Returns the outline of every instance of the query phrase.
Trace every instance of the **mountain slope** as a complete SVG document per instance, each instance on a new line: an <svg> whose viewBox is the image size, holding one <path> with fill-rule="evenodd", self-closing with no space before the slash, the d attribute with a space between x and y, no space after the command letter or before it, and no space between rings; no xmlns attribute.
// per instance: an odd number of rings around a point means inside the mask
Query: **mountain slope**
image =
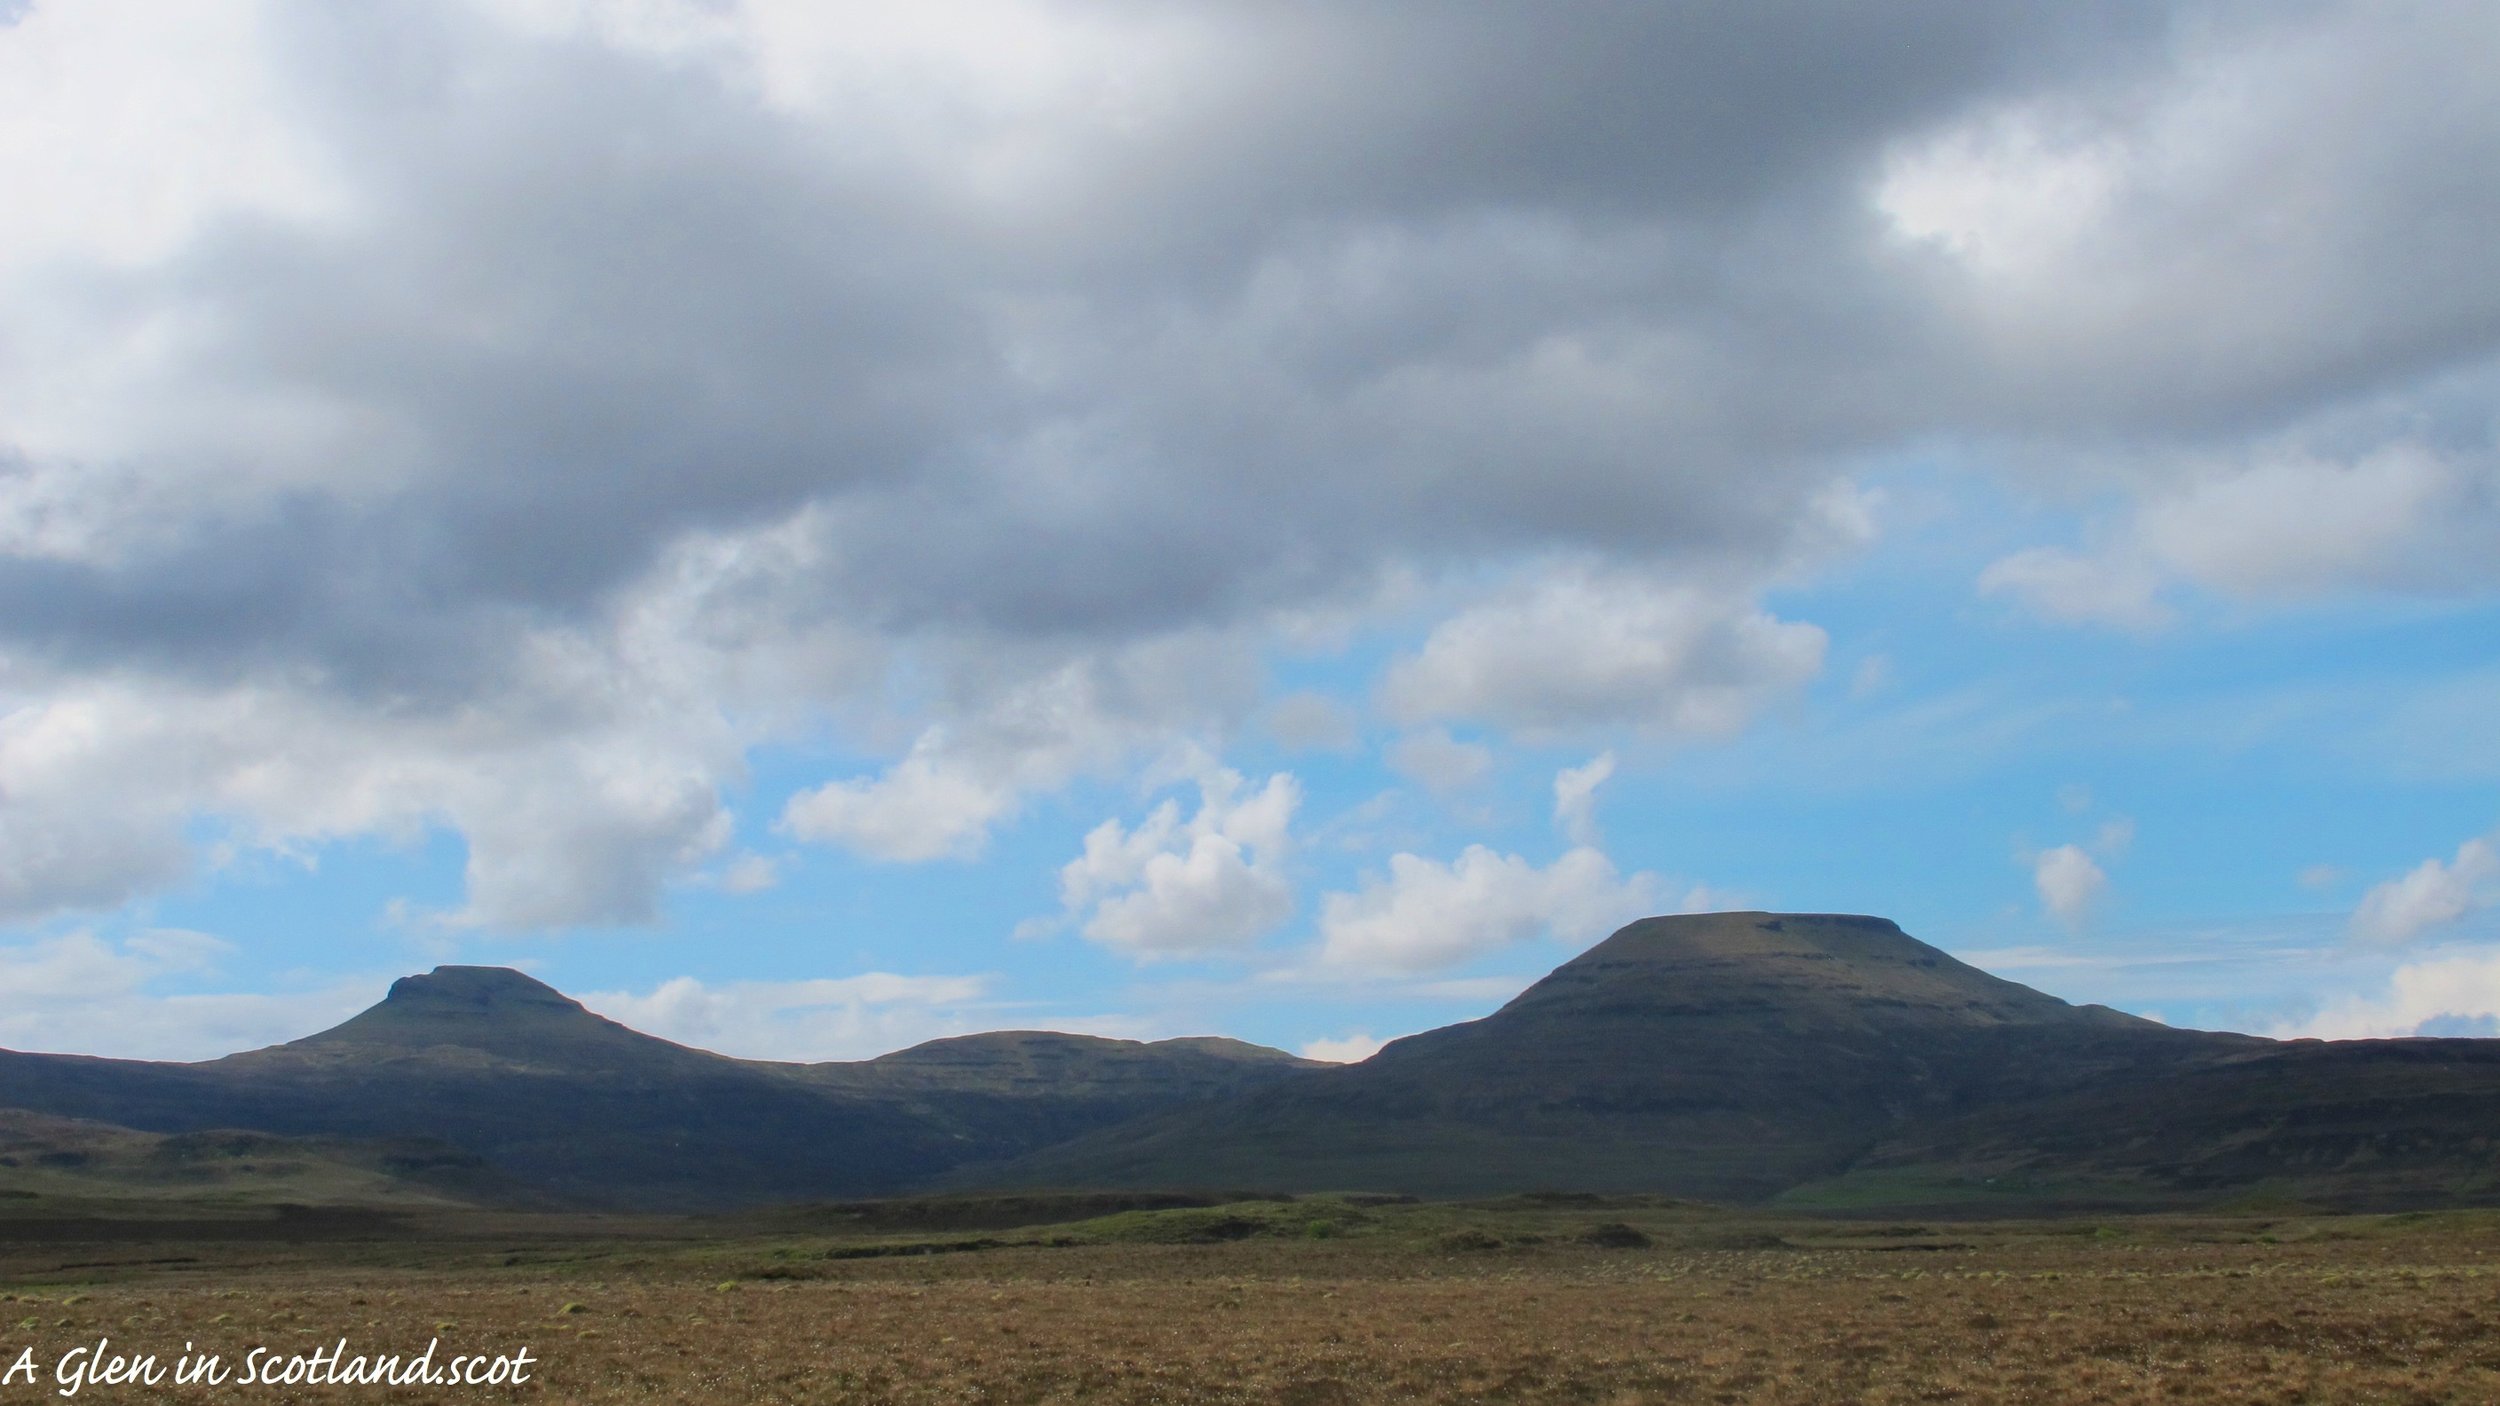
<svg viewBox="0 0 2500 1406"><path fill-rule="evenodd" d="M189 1065L23 1055L0 1057L0 1104L158 1132L245 1129L299 1137L431 1137L486 1159L501 1171L553 1194L592 1203L707 1206L811 1193L816 1188L892 1190L948 1164L945 1134L889 1109L827 1098L775 1072L630 1032L516 971L454 967L397 982L382 1004L327 1032L267 1049Z"/></svg>
<svg viewBox="0 0 2500 1406"><path fill-rule="evenodd" d="M293 1139L265 1133L232 1131L159 1134L11 1109L0 1111L0 1212L58 1213L58 1207L155 1201L214 1202L236 1205L446 1207L510 1197L517 1189L499 1181L480 1160L437 1144L415 1141L360 1142L334 1139Z"/></svg>
<svg viewBox="0 0 2500 1406"><path fill-rule="evenodd" d="M956 1158L966 1164L1008 1158L1167 1108L1214 1102L1329 1066L1245 1042L1209 1037L1142 1042L1048 1032L1009 1031L939 1039L867 1061L796 1066L795 1072L814 1086L897 1110L947 1132Z"/></svg>
<svg viewBox="0 0 2500 1406"><path fill-rule="evenodd" d="M703 1207L900 1192L967 1160L1011 1156L1106 1124L1292 1073L1302 1063L1275 1051L1218 1059L1195 1045L1171 1049L1075 1036L1039 1037L1128 1072L1061 1094L1046 1085L1013 1092L989 1060L894 1056L858 1064L805 1066L738 1060L658 1040L599 1017L545 984L506 969L447 967L396 982L383 1002L333 1029L283 1045L192 1065L0 1053L0 1104L162 1133L242 1128L296 1137L432 1138L477 1156L531 1187L583 1203L647 1207Z"/></svg>
<svg viewBox="0 0 2500 1406"><path fill-rule="evenodd" d="M450 967L400 981L374 1009L308 1039L195 1065L0 1053L0 1104L170 1135L231 1127L343 1145L429 1137L487 1165L460 1175L595 1204L681 1209L969 1187L1363 1189L1445 1196L1532 1190L1635 1191L1860 1207L1981 1200L2018 1185L2078 1204L2177 1204L2257 1186L2331 1204L2422 1204L2500 1197L2500 1040L2282 1042L2169 1028L1990 977L1872 917L1743 913L1644 919L1562 966L1490 1017L1397 1040L1360 1066L1326 1066L1219 1038L1144 1043L1021 1030L943 1039L865 1062L800 1065L736 1060L634 1033L515 971Z"/></svg>
<svg viewBox="0 0 2500 1406"><path fill-rule="evenodd" d="M2146 1079L2260 1044L2243 1037L2176 1031L2099 1007L2078 1007L1976 970L1874 917L1740 913L1653 918L1631 925L1562 967L1490 1017L1396 1041L1365 1063L1092 1136L983 1174L1028 1184L1107 1185L1242 1184L1290 1189L1363 1188L1450 1195L1545 1187L1751 1198L1847 1170L1889 1137L1995 1106L2109 1080Z"/></svg>
<svg viewBox="0 0 2500 1406"><path fill-rule="evenodd" d="M1869 1151L1855 1170L1863 1180L1912 1173L1929 1181L2088 1182L2113 1193L2135 1188L2152 1197L2199 1196L2255 1187L2318 1204L2394 1208L2500 1200L2500 1039L2396 1039L2359 1041L2252 1041L2226 1055L2165 1068L2109 1074L2047 1096L2003 1099L1948 1121L1907 1127Z"/></svg>
<svg viewBox="0 0 2500 1406"><path fill-rule="evenodd" d="M394 982L384 1000L335 1027L286 1044L232 1056L211 1063L235 1070L414 1061L489 1062L519 1072L654 1076L715 1074L741 1062L646 1035L597 1015L554 988L509 968L445 966Z"/></svg>

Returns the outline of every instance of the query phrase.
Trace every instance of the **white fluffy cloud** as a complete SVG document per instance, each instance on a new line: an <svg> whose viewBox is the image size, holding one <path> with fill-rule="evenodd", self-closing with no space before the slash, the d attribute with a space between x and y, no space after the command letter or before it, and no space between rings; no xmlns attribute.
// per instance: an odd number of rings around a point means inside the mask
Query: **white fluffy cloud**
<svg viewBox="0 0 2500 1406"><path fill-rule="evenodd" d="M1696 585L1663 582L1635 574L1566 570L1537 577L1463 611L1434 629L1416 654L1393 665L1383 685L1384 700L1393 713L1410 720L1465 717L1536 735L1625 725L1676 735L1725 735L1739 730L1764 706L1815 677L1822 665L1828 637L1816 626L1778 620L1743 597Z"/></svg>
<svg viewBox="0 0 2500 1406"><path fill-rule="evenodd" d="M360 834L407 841L439 826L467 840L466 903L431 919L457 927L519 929L654 921L667 884L690 877L727 842L733 823L720 792L740 776L751 728L798 692L852 688L875 670L876 646L839 622L792 619L773 593L795 546L787 533L771 531L692 539L669 552L659 573L572 623L498 617L484 622L455 678L325 678L321 669L152 674L146 669L92 673L0 655L0 922L35 919L64 910L111 908L236 852L303 853ZM394 641L374 639L372 667L390 669ZM421 650L434 628L402 618Z"/></svg>
<svg viewBox="0 0 2500 1406"><path fill-rule="evenodd" d="M1876 209L1909 239L1928 242L1954 256L1972 274L1996 285L2023 288L2078 256L2095 223L2104 218L2127 165L2128 153L2122 143L2097 132L2060 132L2040 114L2016 108L1991 113L1889 153L1875 197Z"/></svg>
<svg viewBox="0 0 2500 1406"><path fill-rule="evenodd" d="M470 838L466 906L441 918L460 926L521 928L651 920L663 885L720 848L730 823L716 788L736 757L703 707L670 714L656 691L636 707L612 710L607 701L552 678L520 707L448 717L377 715L316 694L252 687L191 691L113 682L62 690L0 718L0 769L10 800L0 824L11 862L0 870L0 918L34 919L66 908L109 907L189 872L200 861L186 831L203 817L220 822L232 845L284 850L356 833L412 836L437 823L455 826Z"/></svg>
<svg viewBox="0 0 2500 1406"><path fill-rule="evenodd" d="M1341 1037L1316 1039L1305 1044L1299 1052L1304 1058L1342 1064L1362 1062L1379 1051L1388 1042L1363 1031Z"/></svg>
<svg viewBox="0 0 2500 1406"><path fill-rule="evenodd" d="M1554 802L1553 815L1556 825L1576 847L1594 847L1600 843L1600 832L1595 815L1596 792L1613 776L1616 756L1610 751L1601 754L1582 766L1559 770L1553 781Z"/></svg>
<svg viewBox="0 0 2500 1406"><path fill-rule="evenodd" d="M2044 909L2060 923L2073 930L2085 925L2108 892L2111 883L2102 864L2122 859L2135 844L2136 824L2129 816L2110 816L2097 827L2089 846L2068 843L2042 851L2023 851L2018 855L2031 869L2035 888ZM2072 814L2088 810L2093 805L2090 787L2071 783L2058 791L2059 806Z"/></svg>
<svg viewBox="0 0 2500 1406"><path fill-rule="evenodd" d="M1543 935L1568 944L1585 944L1634 919L1659 911L1664 884L1655 873L1620 875L1605 854L1588 847L1574 848L1544 867L1473 844L1448 864L1401 852L1391 857L1386 875L1370 877L1356 892L1328 894L1323 900L1320 929L1323 964L1369 971L1416 973L1445 969Z"/></svg>
<svg viewBox="0 0 2500 1406"><path fill-rule="evenodd" d="M49 6L0 8L0 29L14 30L0 47L0 89L9 121L0 121L0 165L44 199L25 201L0 236L0 267L22 268L62 256L101 257L124 267L164 258L215 220L243 215L317 218L331 206L315 148L271 101L282 82L265 47L265 11L257 4L177 3L157 5L98 5L64 16Z"/></svg>
<svg viewBox="0 0 2500 1406"><path fill-rule="evenodd" d="M2500 951L2472 950L2404 964L2391 974L2384 992L2353 997L2327 1006L2313 1017L2266 1032L2278 1038L2312 1037L2328 1039L2387 1038L2438 1034L2487 1036L2500 1032Z"/></svg>
<svg viewBox="0 0 2500 1406"><path fill-rule="evenodd" d="M783 828L799 839L845 847L874 858L900 863L980 854L993 827L1014 815L1030 794L1053 789L1085 771L1109 769L1216 716L1242 711L1251 690L1238 649L1226 640L1186 636L1148 641L1022 678L1012 678L954 723L934 725L921 733L904 756L879 776L834 781L792 797L782 815Z"/></svg>
<svg viewBox="0 0 2500 1406"><path fill-rule="evenodd" d="M2065 844L2040 852L2033 864L2034 883L2043 906L2061 922L2071 927L2081 925L2108 890L2107 874L2088 852L2078 845Z"/></svg>
<svg viewBox="0 0 2500 1406"><path fill-rule="evenodd" d="M2404 944L2454 923L2493 901L2495 891L2500 889L2500 851L2489 839L2477 838L2464 842L2450 861L2429 858L2403 876L2376 885L2365 894L2351 918L2353 934L2366 942L2390 945Z"/></svg>
<svg viewBox="0 0 2500 1406"><path fill-rule="evenodd" d="M0 947L0 1048L132 1058L201 1060L296 1039L337 1023L381 997L389 979L337 977L316 988L282 993L166 993L166 984L214 978L216 963L233 945L204 933L162 929L141 932L115 942L81 931Z"/></svg>
<svg viewBox="0 0 2500 1406"><path fill-rule="evenodd" d="M1021 796L1011 776L986 771L973 761L949 754L947 733L935 730L921 736L907 755L879 777L834 781L793 797L784 808L783 826L798 839L840 845L878 859L902 862L974 857L985 846L991 826L1013 810Z"/></svg>
<svg viewBox="0 0 2500 1406"><path fill-rule="evenodd" d="M1983 571L1977 583L1982 594L2011 596L2041 616L2063 623L2104 625L2142 633L2171 624L2176 612L2158 597L2162 574L2144 561L2111 554L2088 554L2061 548L2044 547L2024 550L1994 562Z"/></svg>
<svg viewBox="0 0 2500 1406"><path fill-rule="evenodd" d="M1087 939L1138 958L1196 956L1242 950L1283 923L1294 910L1294 890L1284 867L1291 851L1290 825L1302 793L1294 776L1278 773L1252 791L1235 771L1213 769L1200 776L1198 810L1184 822L1177 800L1166 800L1133 830L1107 819L1086 836L1084 853L1061 869L1062 908Z"/></svg>
<svg viewBox="0 0 2500 1406"><path fill-rule="evenodd" d="M2464 455L2403 439L2342 459L2286 448L2238 468L2200 475L2150 501L2137 524L2146 546L2156 557L2191 579L2243 596L2305 595L2344 586L2439 590L2500 583L2500 454Z"/></svg>
<svg viewBox="0 0 2500 1406"><path fill-rule="evenodd" d="M2177 612L2160 596L2166 584L2181 581L2244 600L2296 599L2352 590L2456 595L2500 587L2500 448L2486 442L2442 448L2410 437L2376 443L2344 455L2298 441L2265 446L2242 461L2192 463L2144 487L2123 534L2097 551L2032 548L1992 563L1978 580L1982 593L2010 595L2051 620L2148 632L2173 622Z"/></svg>
<svg viewBox="0 0 2500 1406"><path fill-rule="evenodd" d="M930 1039L987 1027L989 979L977 976L910 976L873 972L848 977L774 982L736 982L714 987L690 977L676 977L647 993L593 992L579 997L586 1007L639 1031L686 1045L743 1058L812 1062L869 1058Z"/></svg>

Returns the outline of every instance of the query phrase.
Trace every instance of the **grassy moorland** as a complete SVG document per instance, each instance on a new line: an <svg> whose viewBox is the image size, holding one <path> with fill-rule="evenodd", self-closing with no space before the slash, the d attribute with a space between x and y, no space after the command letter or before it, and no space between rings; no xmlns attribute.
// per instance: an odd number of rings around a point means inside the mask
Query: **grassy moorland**
<svg viewBox="0 0 2500 1406"><path fill-rule="evenodd" d="M531 1350L533 1381L524 1388L87 1389L98 1400L473 1400L523 1395L568 1402L2458 1402L2500 1399L2500 1214L2319 1217L2290 1204L2241 1214L2101 1220L1919 1222L1745 1215L1653 1199L1528 1198L1460 1205L1315 1198L1174 1204L1188 1198L989 1198L818 1207L731 1220L597 1220L422 1212L156 1211L150 1219L0 1211L0 1366L30 1347L41 1364L104 1336L118 1352L307 1352L346 1337L353 1352ZM20 1380L0 1387L0 1402L59 1399Z"/></svg>

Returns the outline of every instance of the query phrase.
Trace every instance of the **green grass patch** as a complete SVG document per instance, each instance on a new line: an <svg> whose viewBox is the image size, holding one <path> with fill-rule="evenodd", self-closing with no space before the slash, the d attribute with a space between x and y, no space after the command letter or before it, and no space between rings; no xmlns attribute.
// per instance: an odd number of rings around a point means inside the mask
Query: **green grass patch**
<svg viewBox="0 0 2500 1406"><path fill-rule="evenodd" d="M1384 1226L1384 1212L1340 1199L1315 1197L1284 1201L1243 1201L1208 1207L1124 1212L1066 1226L1067 1235L1087 1244L1210 1244L1256 1239L1331 1239L1375 1233Z"/></svg>

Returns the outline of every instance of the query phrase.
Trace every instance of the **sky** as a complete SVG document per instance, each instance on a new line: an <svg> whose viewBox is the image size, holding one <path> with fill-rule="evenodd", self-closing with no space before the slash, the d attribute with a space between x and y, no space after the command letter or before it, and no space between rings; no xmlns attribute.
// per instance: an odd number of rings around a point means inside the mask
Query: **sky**
<svg viewBox="0 0 2500 1406"><path fill-rule="evenodd" d="M1489 1010L1632 917L1734 908L1875 913L1995 974L2182 1025L2322 1037L2500 1033L2500 77L2500 9L2476 0L1501 6L1384 0L612 0L0 0L0 1047L200 1059L311 1033L439 962L519 966L640 1030L753 1058L858 1059L949 1033L1043 1027L1139 1039L1221 1032L1334 1060Z"/></svg>

